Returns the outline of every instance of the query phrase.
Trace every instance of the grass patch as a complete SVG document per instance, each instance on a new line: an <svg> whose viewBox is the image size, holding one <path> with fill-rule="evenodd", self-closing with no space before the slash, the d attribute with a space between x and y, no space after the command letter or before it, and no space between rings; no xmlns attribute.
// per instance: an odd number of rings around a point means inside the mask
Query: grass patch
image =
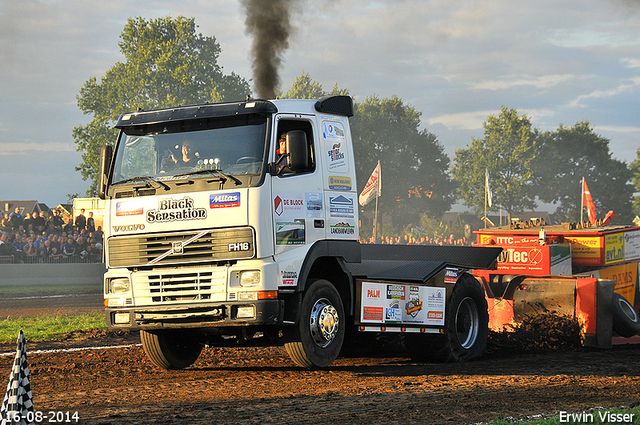
<svg viewBox="0 0 640 425"><path fill-rule="evenodd" d="M29 285L4 285L0 286L0 295L11 295L16 294L27 295L33 293L71 293L93 291L101 292L103 286L94 284L62 284L58 285L42 284L31 284Z"/></svg>
<svg viewBox="0 0 640 425"><path fill-rule="evenodd" d="M550 415L543 419L523 418L505 418L486 423L486 425L511 425L516 424L539 425L554 425L567 424L574 425L587 423L592 424L631 423L636 424L640 422L640 404L629 408L623 407L610 409L600 408L593 408L586 412L565 412L562 417L559 415Z"/></svg>
<svg viewBox="0 0 640 425"><path fill-rule="evenodd" d="M20 330L23 330L25 336L28 341L32 341L55 340L65 333L78 330L99 329L107 329L104 313L99 312L76 315L50 316L43 316L32 318L9 318L0 320L0 343L14 342L17 340Z"/></svg>

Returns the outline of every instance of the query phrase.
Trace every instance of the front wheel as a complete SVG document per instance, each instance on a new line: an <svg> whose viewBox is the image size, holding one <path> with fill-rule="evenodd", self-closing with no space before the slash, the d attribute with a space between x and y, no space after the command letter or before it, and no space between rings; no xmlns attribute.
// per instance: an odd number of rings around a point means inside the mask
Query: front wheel
<svg viewBox="0 0 640 425"><path fill-rule="evenodd" d="M290 357L297 365L308 368L315 367L325 367L331 364L339 355L344 339L346 326L343 306L341 298L336 288L329 282L325 280L316 280L309 284L302 300L300 316L298 323L292 331L293 335L292 342L285 343L285 347Z"/></svg>
<svg viewBox="0 0 640 425"><path fill-rule="evenodd" d="M202 347L199 343L190 338L188 334L176 331L165 330L153 331L147 331L141 330L140 335L144 351L153 364L162 369L168 370L175 369L183 369L193 364L197 359L201 353Z"/></svg>

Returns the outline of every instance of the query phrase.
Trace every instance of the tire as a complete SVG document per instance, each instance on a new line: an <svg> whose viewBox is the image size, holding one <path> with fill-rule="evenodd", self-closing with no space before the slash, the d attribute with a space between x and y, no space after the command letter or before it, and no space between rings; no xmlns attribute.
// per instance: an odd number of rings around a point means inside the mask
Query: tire
<svg viewBox="0 0 640 425"><path fill-rule="evenodd" d="M410 356L416 360L420 360L454 362L463 362L475 360L483 355L486 348L488 336L488 310L484 290L476 280L468 275L462 275L456 284L447 302L444 331L444 335L417 335L409 334L405 335L405 345Z"/></svg>
<svg viewBox="0 0 640 425"><path fill-rule="evenodd" d="M159 330L161 331L146 331L142 330L140 333L143 348L150 361L159 368L167 370L178 369L183 369L193 364L197 359L201 353L202 347L199 343L189 338L189 334L182 333L177 331Z"/></svg>
<svg viewBox="0 0 640 425"><path fill-rule="evenodd" d="M638 314L626 298L617 293L613 293L613 330L619 335L623 337L631 337L640 333L640 320Z"/></svg>
<svg viewBox="0 0 640 425"><path fill-rule="evenodd" d="M286 350L292 360L299 366L309 368L321 368L329 366L339 355L343 344L346 326L346 319L341 298L336 288L329 282L325 280L316 280L309 283L303 298L298 323L292 331L291 342L284 343Z"/></svg>

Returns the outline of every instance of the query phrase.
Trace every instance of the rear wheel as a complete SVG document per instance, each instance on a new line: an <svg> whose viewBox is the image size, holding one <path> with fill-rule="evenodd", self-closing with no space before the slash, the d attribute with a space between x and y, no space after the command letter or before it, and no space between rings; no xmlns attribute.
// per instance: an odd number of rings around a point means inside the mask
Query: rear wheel
<svg viewBox="0 0 640 425"><path fill-rule="evenodd" d="M146 354L153 364L163 369L183 369L193 364L197 359L201 353L202 347L199 343L190 338L189 335L183 332L164 330L154 331L143 331L140 332L143 347Z"/></svg>
<svg viewBox="0 0 640 425"><path fill-rule="evenodd" d="M623 337L630 337L634 336L640 332L640 322L638 314L626 298L617 293L613 293L613 330L619 335Z"/></svg>
<svg viewBox="0 0 640 425"><path fill-rule="evenodd" d="M488 336L488 311L484 291L478 282L469 275L462 275L456 284L449 298L445 316L444 335L407 335L405 340L408 350L413 359L422 360L455 361L461 362L470 361L481 357L486 348Z"/></svg>
<svg viewBox="0 0 640 425"><path fill-rule="evenodd" d="M304 367L325 367L331 364L339 355L344 339L346 323L342 301L337 289L329 282L325 280L315 280L309 284L303 297L300 316L298 323L292 331L292 341L285 343L285 347L292 360L298 365Z"/></svg>

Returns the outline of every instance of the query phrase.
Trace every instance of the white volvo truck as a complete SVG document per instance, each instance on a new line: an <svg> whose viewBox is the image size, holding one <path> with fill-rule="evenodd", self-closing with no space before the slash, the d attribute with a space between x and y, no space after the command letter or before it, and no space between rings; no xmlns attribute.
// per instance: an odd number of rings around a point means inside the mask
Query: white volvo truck
<svg viewBox="0 0 640 425"><path fill-rule="evenodd" d="M180 107L122 114L116 126L120 131L115 147L105 146L101 154L99 194L106 201L104 298L109 328L117 330L139 330L145 353L156 366L167 369L185 368L195 362L204 346L255 345L284 345L295 364L305 367L327 367L360 332L394 332L404 335L408 351L418 359L436 354L444 359L463 361L480 357L486 345L488 313L483 286L467 271L492 267L501 248L365 245L358 244L359 224L354 154L349 125L354 106L349 96L333 96L315 100L256 100Z"/></svg>

